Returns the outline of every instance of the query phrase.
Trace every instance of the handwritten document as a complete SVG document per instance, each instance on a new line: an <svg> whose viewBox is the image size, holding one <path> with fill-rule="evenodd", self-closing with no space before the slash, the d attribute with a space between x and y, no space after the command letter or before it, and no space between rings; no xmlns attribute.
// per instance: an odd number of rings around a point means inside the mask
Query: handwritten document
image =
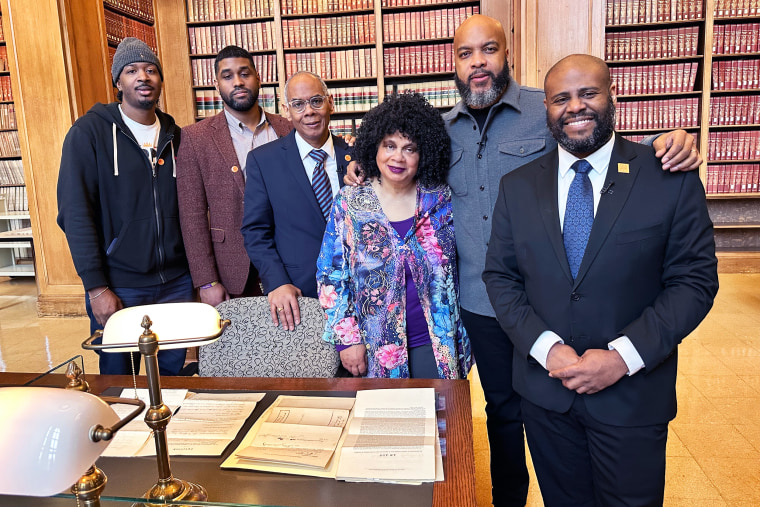
<svg viewBox="0 0 760 507"><path fill-rule="evenodd" d="M338 448L354 402L354 398L324 397L279 396L254 425L239 447L222 466L222 468L241 468L326 477L335 477L335 450Z"/></svg>

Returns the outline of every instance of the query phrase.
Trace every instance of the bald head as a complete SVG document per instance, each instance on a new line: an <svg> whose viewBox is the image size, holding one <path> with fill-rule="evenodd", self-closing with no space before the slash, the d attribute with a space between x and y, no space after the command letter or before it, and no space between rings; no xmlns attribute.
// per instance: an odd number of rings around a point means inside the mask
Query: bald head
<svg viewBox="0 0 760 507"><path fill-rule="evenodd" d="M458 45L469 40L474 33L482 34L487 33L495 38L502 48L506 48L506 36L503 28L500 22L493 18L480 14L476 14L469 17L457 28L454 38L454 43L455 52Z"/></svg>
<svg viewBox="0 0 760 507"><path fill-rule="evenodd" d="M508 52L506 46L506 37L501 24L495 19L481 15L473 15L465 20L456 31L454 39L455 82L464 102L471 108L480 109L489 107L498 101L507 89L509 81Z"/></svg>
<svg viewBox="0 0 760 507"><path fill-rule="evenodd" d="M604 61L591 55L581 54L574 54L566 57L555 63L545 75L544 86L545 90L548 81L552 73L556 72L577 71L591 74L595 74L599 76L603 79L603 83L606 88L610 88L611 80L609 68Z"/></svg>

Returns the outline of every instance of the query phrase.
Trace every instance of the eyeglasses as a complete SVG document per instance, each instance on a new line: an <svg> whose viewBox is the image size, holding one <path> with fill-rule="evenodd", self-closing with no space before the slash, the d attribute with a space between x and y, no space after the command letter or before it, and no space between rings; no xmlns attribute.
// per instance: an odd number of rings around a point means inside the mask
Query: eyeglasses
<svg viewBox="0 0 760 507"><path fill-rule="evenodd" d="M289 106L296 112L300 113L304 111L307 103L315 110L318 110L323 108L328 97L327 95L321 96L322 95L317 95L310 98L309 100L295 99L289 102Z"/></svg>

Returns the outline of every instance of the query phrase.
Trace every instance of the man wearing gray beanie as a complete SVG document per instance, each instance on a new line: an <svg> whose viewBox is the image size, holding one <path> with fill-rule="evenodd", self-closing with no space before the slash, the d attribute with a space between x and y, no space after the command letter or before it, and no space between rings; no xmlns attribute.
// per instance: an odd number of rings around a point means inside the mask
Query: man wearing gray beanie
<svg viewBox="0 0 760 507"><path fill-rule="evenodd" d="M143 62L153 64L157 69L162 81L163 81L163 73L161 65L157 57L146 43L134 37L126 37L118 46L115 54L113 60L111 72L113 85L116 86L122 71L125 66L136 62Z"/></svg>
<svg viewBox="0 0 760 507"><path fill-rule="evenodd" d="M76 269L86 290L85 301L92 332L103 327L114 312L124 307L157 303L193 301L193 291L179 223L174 159L180 140L180 131L172 117L157 109L163 78L161 65L156 55L143 41L129 36L119 44L112 64L112 81L118 90L117 101L106 105L98 103L74 123L64 141L58 183L58 223L65 233ZM139 354L108 353L100 355L100 374L132 374L132 364L139 373ZM159 368L162 375L178 375L184 364L185 349L158 352Z"/></svg>

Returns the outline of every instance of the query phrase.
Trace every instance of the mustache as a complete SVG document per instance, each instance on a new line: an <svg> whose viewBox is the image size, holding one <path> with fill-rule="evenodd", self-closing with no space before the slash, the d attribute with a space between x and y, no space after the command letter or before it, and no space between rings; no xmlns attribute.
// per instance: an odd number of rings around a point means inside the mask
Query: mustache
<svg viewBox="0 0 760 507"><path fill-rule="evenodd" d="M468 76L467 81L469 85L473 78L484 76L489 76L493 81L496 77L493 72L485 70L482 70L474 72Z"/></svg>
<svg viewBox="0 0 760 507"><path fill-rule="evenodd" d="M593 112L589 111L585 111L578 113L568 113L562 116L560 119L561 122L564 123L580 118L589 118L594 120L598 120L599 115Z"/></svg>

